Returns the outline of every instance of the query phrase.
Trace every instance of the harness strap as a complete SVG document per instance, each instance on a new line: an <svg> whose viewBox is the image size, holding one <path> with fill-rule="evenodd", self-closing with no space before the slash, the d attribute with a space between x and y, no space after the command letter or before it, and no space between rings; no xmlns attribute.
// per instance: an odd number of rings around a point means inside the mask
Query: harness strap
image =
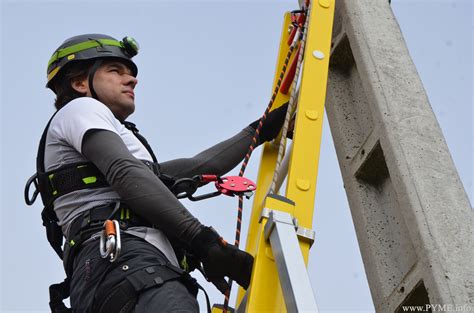
<svg viewBox="0 0 474 313"><path fill-rule="evenodd" d="M135 124L131 122L125 121L121 123L135 135L137 139L141 142L150 154L152 158L154 163L158 163L157 159L151 147L145 138L145 137L140 134L138 129L137 129Z"/></svg>
<svg viewBox="0 0 474 313"><path fill-rule="evenodd" d="M49 303L52 313L71 313L72 309L66 307L62 300L69 297L69 287L70 285L69 278L66 278L62 283L54 284L49 287L50 301Z"/></svg>
<svg viewBox="0 0 474 313"><path fill-rule="evenodd" d="M191 293L196 296L199 288L204 291L207 303L207 308L209 313L211 312L210 303L208 296L204 289L197 283L197 281L184 271L170 264L151 266L137 271L129 275L108 294L100 299L95 300L98 306L94 311L100 313L131 312L134 308L140 293L150 288L162 286L166 282L174 280L178 280L182 281Z"/></svg>
<svg viewBox="0 0 474 313"><path fill-rule="evenodd" d="M47 239L51 246L57 254L60 259L63 259L64 254L62 249L63 241L63 235L61 227L58 224L58 219L56 214L53 209L52 204L51 205L45 206L42 211L41 214L44 228L45 227Z"/></svg>
<svg viewBox="0 0 474 313"><path fill-rule="evenodd" d="M84 241L90 238L93 234L98 232L103 229L103 223L109 219L114 219L118 221L121 229L126 229L133 226L138 226L153 227L150 223L136 215L127 206L113 203L112 204L91 209L85 212L73 221L69 232L68 239L64 247L64 252L63 263L67 277L71 277L72 273L72 267L75 255L79 252L80 247Z"/></svg>
<svg viewBox="0 0 474 313"><path fill-rule="evenodd" d="M89 229L99 225L101 229L105 220L114 219L119 221L121 225L121 228L127 228L133 226L139 226L152 227L152 224L137 215L129 208L125 204L111 203L111 204L99 207L93 208L85 212L79 217L74 220L69 231L69 238L74 240L78 235L87 236L87 233L91 234Z"/></svg>
<svg viewBox="0 0 474 313"><path fill-rule="evenodd" d="M49 195L53 200L61 196L77 190L92 188L97 188L109 186L108 182L104 176L92 162L81 162L80 163L76 163L45 173L38 174L40 175L38 176L45 175L45 180L48 184L48 189Z"/></svg>
<svg viewBox="0 0 474 313"><path fill-rule="evenodd" d="M47 191L49 185L47 180L47 176L45 172L44 160L45 152L46 139L48 130L52 120L59 110L52 115L52 116L48 122L42 134L38 148L37 156L36 160L36 164L38 179L38 187L43 203L45 207L51 206L52 211L52 206L53 200L52 195Z"/></svg>

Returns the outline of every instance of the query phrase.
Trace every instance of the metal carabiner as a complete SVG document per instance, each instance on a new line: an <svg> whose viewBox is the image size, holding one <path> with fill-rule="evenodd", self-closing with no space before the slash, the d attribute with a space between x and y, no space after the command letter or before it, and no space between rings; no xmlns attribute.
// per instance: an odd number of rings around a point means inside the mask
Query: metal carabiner
<svg viewBox="0 0 474 313"><path fill-rule="evenodd" d="M117 220L106 220L104 223L104 228L101 234L100 239L100 248L99 246L101 257L105 259L105 258L110 257L110 262L114 262L118 257L120 255L121 249L120 226Z"/></svg>
<svg viewBox="0 0 474 313"><path fill-rule="evenodd" d="M175 196L179 199L192 197L192 196L197 190L199 186L200 182L200 176L195 176L192 178L184 178L176 180L174 184L172 185L170 189Z"/></svg>

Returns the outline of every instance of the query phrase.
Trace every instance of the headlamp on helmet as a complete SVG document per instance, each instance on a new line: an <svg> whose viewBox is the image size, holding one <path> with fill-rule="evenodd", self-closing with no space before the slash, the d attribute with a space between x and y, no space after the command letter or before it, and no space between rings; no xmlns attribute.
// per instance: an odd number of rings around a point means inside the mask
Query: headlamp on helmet
<svg viewBox="0 0 474 313"><path fill-rule="evenodd" d="M129 36L127 36L123 38L121 43L122 43L125 50L130 56L131 57L132 57L138 54L139 49L139 45L137 41L133 38Z"/></svg>

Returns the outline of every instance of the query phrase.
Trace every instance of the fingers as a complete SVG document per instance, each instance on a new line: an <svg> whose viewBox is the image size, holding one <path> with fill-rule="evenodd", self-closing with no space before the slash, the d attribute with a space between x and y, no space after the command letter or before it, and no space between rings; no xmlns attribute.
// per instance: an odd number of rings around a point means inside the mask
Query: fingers
<svg viewBox="0 0 474 313"><path fill-rule="evenodd" d="M210 282L214 284L219 291L223 294L225 294L230 288L230 286L223 277L221 278L219 278L209 279Z"/></svg>
<svg viewBox="0 0 474 313"><path fill-rule="evenodd" d="M235 258L238 259L241 266L239 271L232 277L230 278L234 278L237 283L245 289L247 289L250 283L254 259L251 255L243 251L239 251L239 255Z"/></svg>

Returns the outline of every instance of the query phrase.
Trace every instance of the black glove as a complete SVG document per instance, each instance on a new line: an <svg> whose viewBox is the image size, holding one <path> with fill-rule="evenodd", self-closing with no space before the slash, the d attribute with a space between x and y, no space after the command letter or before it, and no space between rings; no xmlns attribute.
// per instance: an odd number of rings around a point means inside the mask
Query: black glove
<svg viewBox="0 0 474 313"><path fill-rule="evenodd" d="M259 143L264 143L262 142L270 141L276 138L282 127L283 126L288 106L288 102L268 113L266 118L263 122L263 125L260 131L259 136ZM258 126L261 119L259 119L248 125L256 130Z"/></svg>
<svg viewBox="0 0 474 313"><path fill-rule="evenodd" d="M181 269L189 273L197 269L201 269L201 262L186 248L184 244L183 244L178 240L174 237L169 236L168 238L174 251Z"/></svg>
<svg viewBox="0 0 474 313"><path fill-rule="evenodd" d="M254 258L251 255L224 241L215 230L209 227L204 227L193 240L191 244L191 248L193 252L202 262L204 269L204 273L208 281L212 282L224 295L230 287L226 281L225 276L235 281L246 290L249 287Z"/></svg>

